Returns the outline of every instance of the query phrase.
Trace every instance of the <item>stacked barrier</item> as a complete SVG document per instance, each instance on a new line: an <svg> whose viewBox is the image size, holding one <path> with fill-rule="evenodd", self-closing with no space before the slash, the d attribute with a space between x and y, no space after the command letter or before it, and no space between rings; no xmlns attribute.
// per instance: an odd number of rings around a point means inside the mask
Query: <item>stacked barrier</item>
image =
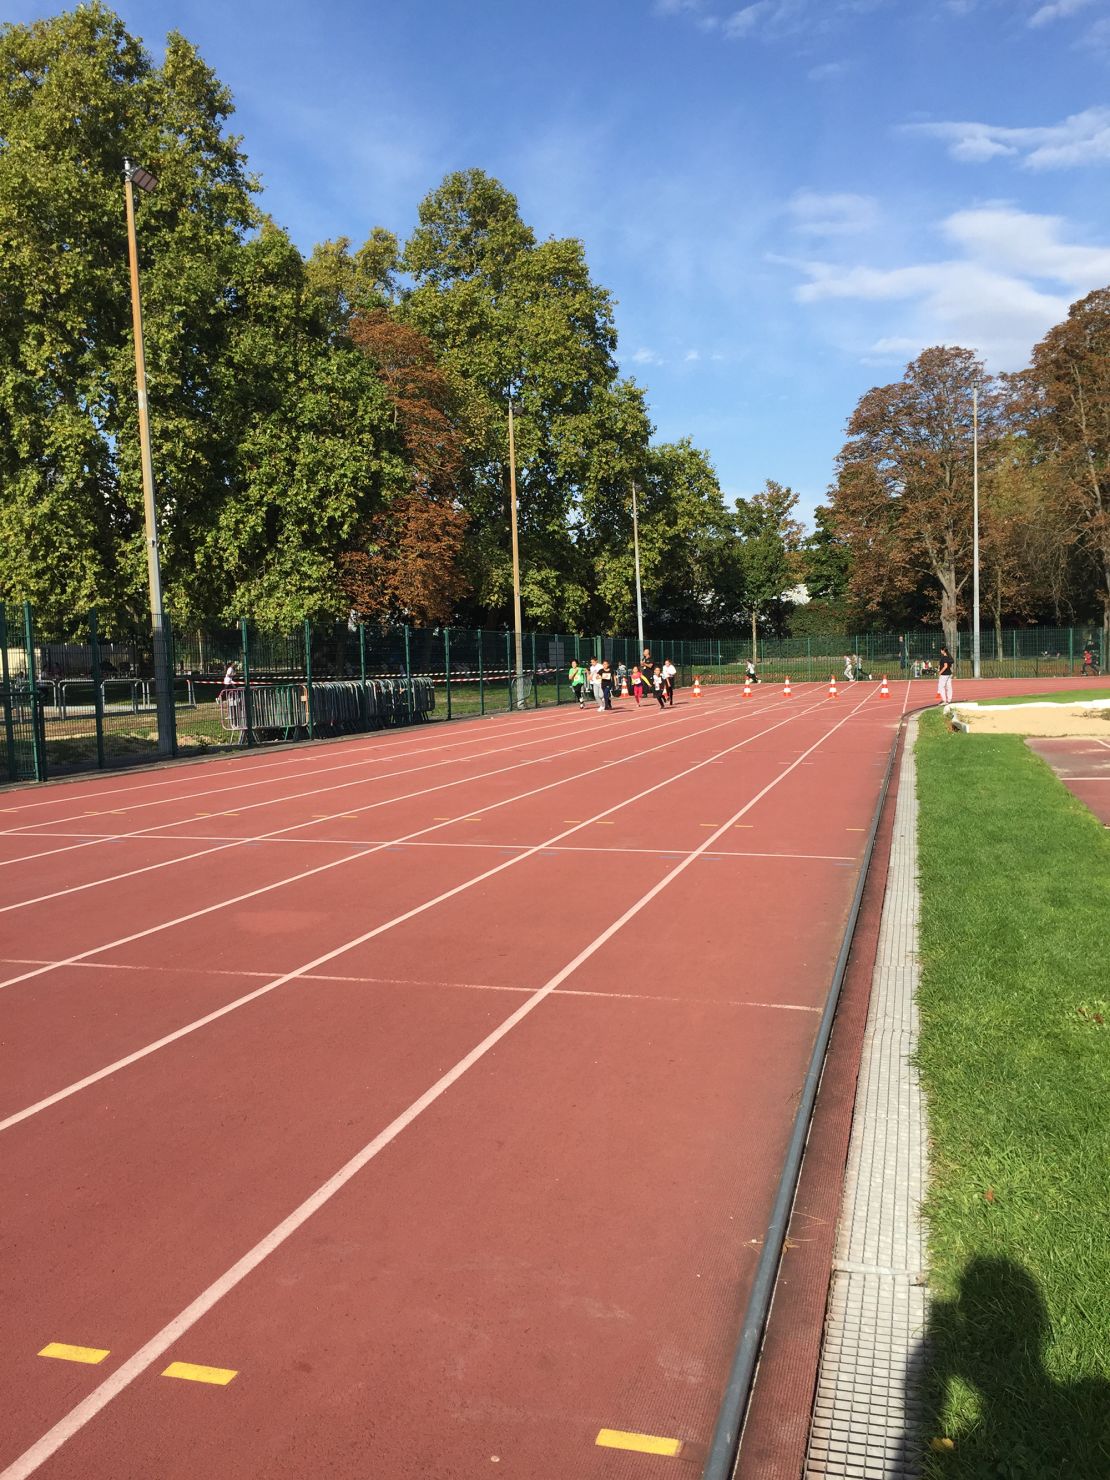
<svg viewBox="0 0 1110 1480"><path fill-rule="evenodd" d="M411 679L333 680L286 683L256 683L226 688L218 697L221 727L243 745L253 740L297 739L309 734L341 734L419 722L435 712L435 691L432 679L418 676Z"/></svg>

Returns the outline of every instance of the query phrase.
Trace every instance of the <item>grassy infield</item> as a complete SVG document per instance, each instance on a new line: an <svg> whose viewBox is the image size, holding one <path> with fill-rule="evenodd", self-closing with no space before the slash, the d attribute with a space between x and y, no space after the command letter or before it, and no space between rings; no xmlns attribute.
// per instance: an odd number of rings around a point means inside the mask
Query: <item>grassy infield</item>
<svg viewBox="0 0 1110 1480"><path fill-rule="evenodd" d="M933 1304L928 1345L931 1377L927 1476L955 1480L1106 1480L1110 1475L1110 834L1017 737L951 734L935 711L922 720L918 750L922 907L921 1068L929 1103L933 1179L928 1204Z"/></svg>

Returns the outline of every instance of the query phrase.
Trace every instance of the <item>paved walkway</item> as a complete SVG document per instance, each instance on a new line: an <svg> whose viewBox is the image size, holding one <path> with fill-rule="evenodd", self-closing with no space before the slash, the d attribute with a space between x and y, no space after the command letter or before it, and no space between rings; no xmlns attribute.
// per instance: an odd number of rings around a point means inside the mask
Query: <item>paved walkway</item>
<svg viewBox="0 0 1110 1480"><path fill-rule="evenodd" d="M807 1480L902 1480L919 1475L920 1406L915 1394L926 1320L925 1243L919 1213L927 1175L924 1105L912 1059L918 1030L915 996L918 979L917 797L914 750L918 720L909 721L900 777L889 868L862 1060L805 1476Z"/></svg>

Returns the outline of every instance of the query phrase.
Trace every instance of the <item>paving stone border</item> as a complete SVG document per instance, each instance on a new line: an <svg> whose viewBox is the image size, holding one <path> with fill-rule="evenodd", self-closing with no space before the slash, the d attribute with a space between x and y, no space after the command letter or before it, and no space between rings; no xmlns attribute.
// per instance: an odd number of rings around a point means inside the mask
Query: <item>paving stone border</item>
<svg viewBox="0 0 1110 1480"><path fill-rule="evenodd" d="M901 765L889 866L856 1101L804 1480L918 1480L923 1434L919 1386L926 1318L925 1238L919 1211L927 1180L927 1144L924 1103L912 1058L917 1042L918 926L916 743L917 717L909 720Z"/></svg>

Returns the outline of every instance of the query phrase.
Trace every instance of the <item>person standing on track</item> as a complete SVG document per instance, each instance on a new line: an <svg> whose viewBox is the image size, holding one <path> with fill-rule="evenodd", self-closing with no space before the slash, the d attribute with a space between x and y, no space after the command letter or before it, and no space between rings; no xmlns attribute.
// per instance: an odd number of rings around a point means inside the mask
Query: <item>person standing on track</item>
<svg viewBox="0 0 1110 1480"><path fill-rule="evenodd" d="M938 666L938 695L943 703L952 703L952 695L953 659L947 648L942 646L939 653Z"/></svg>
<svg viewBox="0 0 1110 1480"><path fill-rule="evenodd" d="M850 683L854 683L856 677L853 656L849 654L844 656L844 680Z"/></svg>
<svg viewBox="0 0 1110 1480"><path fill-rule="evenodd" d="M677 671L670 657L664 659L662 667L665 695L669 706L673 707L674 701L674 683Z"/></svg>
<svg viewBox="0 0 1110 1480"><path fill-rule="evenodd" d="M612 704L613 678L609 662L606 660L602 662L600 679L604 710L612 710Z"/></svg>
<svg viewBox="0 0 1110 1480"><path fill-rule="evenodd" d="M580 708L584 707L585 674L577 660L572 660L568 673L568 679L574 696Z"/></svg>
<svg viewBox="0 0 1110 1480"><path fill-rule="evenodd" d="M591 660L589 672L589 685L594 698L597 702L597 708L600 713L604 708L604 703L601 682L601 662L595 657Z"/></svg>
<svg viewBox="0 0 1110 1480"><path fill-rule="evenodd" d="M632 670L631 679L632 692L635 700L636 707L640 707L643 694L643 676L639 667L634 665Z"/></svg>
<svg viewBox="0 0 1110 1480"><path fill-rule="evenodd" d="M650 692L653 687L653 677L656 666L653 660L649 649L645 648L643 654L640 666L643 675L645 686Z"/></svg>

